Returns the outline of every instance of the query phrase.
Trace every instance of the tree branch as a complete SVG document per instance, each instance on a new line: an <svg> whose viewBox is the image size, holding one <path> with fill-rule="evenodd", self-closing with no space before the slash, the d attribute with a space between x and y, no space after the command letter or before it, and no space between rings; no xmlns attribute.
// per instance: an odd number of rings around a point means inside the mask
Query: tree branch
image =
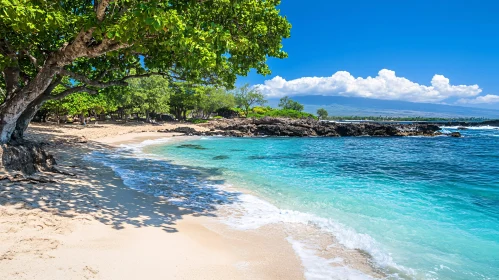
<svg viewBox="0 0 499 280"><path fill-rule="evenodd" d="M56 95L51 95L49 99L46 100L59 100L64 98L71 94L79 92L87 92L90 94L98 94L98 91L96 90L91 89L85 86L77 86L79 87L70 88Z"/></svg>
<svg viewBox="0 0 499 280"><path fill-rule="evenodd" d="M32 56L28 50L23 50L23 52L30 60L35 68L38 70L41 67L38 64L37 60L33 55Z"/></svg>
<svg viewBox="0 0 499 280"><path fill-rule="evenodd" d="M1 38L0 41L0 52L6 56L11 60L7 67L3 68L3 73L5 84L5 88L6 92L4 101L10 98L19 87L20 72L17 55L11 48L9 44L5 38Z"/></svg>
<svg viewBox="0 0 499 280"><path fill-rule="evenodd" d="M60 74L63 75L68 76L85 84L89 86L100 88L104 88L112 86L126 86L129 84L125 81L134 78L141 78L159 75L161 76L165 76L168 74L162 73L152 72L150 73L133 75L127 76L119 80L104 82L96 80L93 80L83 75L69 71L65 69L61 69Z"/></svg>
<svg viewBox="0 0 499 280"><path fill-rule="evenodd" d="M98 2L96 9L96 16L98 21L101 22L104 20L105 16L105 12L109 4L110 0L102 0Z"/></svg>
<svg viewBox="0 0 499 280"><path fill-rule="evenodd" d="M124 86L129 85L123 80L105 82L93 80L83 75L76 73L63 69L61 69L60 74L63 75L68 76L87 85L99 88L103 88L111 86Z"/></svg>

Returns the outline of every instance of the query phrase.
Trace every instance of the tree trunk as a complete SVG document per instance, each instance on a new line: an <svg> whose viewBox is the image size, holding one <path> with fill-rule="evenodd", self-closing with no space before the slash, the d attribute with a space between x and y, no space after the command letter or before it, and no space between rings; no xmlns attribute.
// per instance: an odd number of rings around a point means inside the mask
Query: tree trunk
<svg viewBox="0 0 499 280"><path fill-rule="evenodd" d="M82 125L86 125L85 118L85 116L82 112L79 116L80 120L80 124Z"/></svg>
<svg viewBox="0 0 499 280"><path fill-rule="evenodd" d="M11 137L11 142L17 143L21 143L23 141L24 133L27 129L30 122L33 118L43 103L37 104L39 105L32 104L25 110L17 120L15 129Z"/></svg>
<svg viewBox="0 0 499 280"><path fill-rule="evenodd" d="M8 143L11 139L13 133L16 127L17 121L21 115L35 99L44 93L47 88L48 88L54 77L58 72L59 68L52 66L46 66L41 69L37 75L27 86L13 94L10 98L0 105L0 143Z"/></svg>

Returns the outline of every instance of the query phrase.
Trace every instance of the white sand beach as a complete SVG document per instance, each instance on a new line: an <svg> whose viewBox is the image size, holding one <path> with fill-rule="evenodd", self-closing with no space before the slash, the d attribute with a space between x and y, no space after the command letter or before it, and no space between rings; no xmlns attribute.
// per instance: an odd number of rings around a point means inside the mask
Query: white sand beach
<svg viewBox="0 0 499 280"><path fill-rule="evenodd" d="M33 177L42 180L11 182L5 179L0 181L0 279L263 279L304 279L304 273L302 265L286 238L285 232L276 227L247 231L235 231L220 223L216 218L196 215L188 210L172 206L162 199L128 188L109 167L83 160L83 156L93 150L101 148L111 149L120 143L130 143L175 135L156 132L161 129L172 128L172 125L155 126L146 124L138 125L132 123L125 125L102 124L84 127L65 125L31 125L27 138L39 140L46 142L48 151L55 156L60 170L75 174L71 176L61 174L41 173ZM3 171L4 176L14 174Z"/></svg>

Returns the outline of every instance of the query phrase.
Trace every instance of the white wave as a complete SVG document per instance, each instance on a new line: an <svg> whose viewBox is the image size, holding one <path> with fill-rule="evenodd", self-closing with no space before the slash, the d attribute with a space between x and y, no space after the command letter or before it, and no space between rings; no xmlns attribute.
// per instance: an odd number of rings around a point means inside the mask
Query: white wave
<svg viewBox="0 0 499 280"><path fill-rule="evenodd" d="M121 144L120 146L120 150L129 150L138 154L141 154L144 147L148 146L157 145L163 144L171 141L171 137L166 137L164 138L160 138L152 140L146 140L142 142L138 143L130 144Z"/></svg>
<svg viewBox="0 0 499 280"><path fill-rule="evenodd" d="M336 237L339 243L349 249L358 249L367 252L380 267L396 269L408 275L415 275L414 271L397 264L388 252L384 251L378 243L372 237L367 234L358 233L353 229L331 219L322 218L314 215L297 211L281 209L261 199L249 194L242 194L237 198L242 202L238 204L226 206L232 208L229 212L235 214L227 218L224 218L224 223L237 229L243 230L256 229L268 224L281 223L297 223L305 225L313 224L322 230Z"/></svg>
<svg viewBox="0 0 499 280"><path fill-rule="evenodd" d="M440 128L445 129L450 129L455 130L461 127L463 127L470 130L498 130L499 128L499 127L493 126L443 126Z"/></svg>
<svg viewBox="0 0 499 280"><path fill-rule="evenodd" d="M314 253L314 250L309 249L302 243L292 239L288 236L287 240L292 246L294 250L301 260L305 270L305 278L309 280L326 280L330 279L347 280L368 280L373 278L359 271L342 265L341 266L342 260L338 258L329 260L318 256ZM332 266L333 263L341 264L339 266Z"/></svg>

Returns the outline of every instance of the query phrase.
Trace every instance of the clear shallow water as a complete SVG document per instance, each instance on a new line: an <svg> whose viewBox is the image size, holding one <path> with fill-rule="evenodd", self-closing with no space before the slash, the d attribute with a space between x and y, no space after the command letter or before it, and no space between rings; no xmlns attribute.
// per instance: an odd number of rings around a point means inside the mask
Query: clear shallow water
<svg viewBox="0 0 499 280"><path fill-rule="evenodd" d="M418 279L499 279L499 131L491 128L462 130L463 138L438 137L432 138L377 138L369 137L347 138L203 138L198 140L133 148L155 156L149 159L143 158L139 164L133 154L97 155L97 159L115 168L128 184L153 193L171 197L171 202L197 209L222 205L244 204L243 210L249 213L239 227L253 228L273 222L313 222L323 230L332 234L346 247L360 249L371 254L375 261L389 273L396 273L400 276ZM235 195L217 186L229 184L249 190L271 204L266 204L253 197ZM444 128L454 132L456 128Z"/></svg>

